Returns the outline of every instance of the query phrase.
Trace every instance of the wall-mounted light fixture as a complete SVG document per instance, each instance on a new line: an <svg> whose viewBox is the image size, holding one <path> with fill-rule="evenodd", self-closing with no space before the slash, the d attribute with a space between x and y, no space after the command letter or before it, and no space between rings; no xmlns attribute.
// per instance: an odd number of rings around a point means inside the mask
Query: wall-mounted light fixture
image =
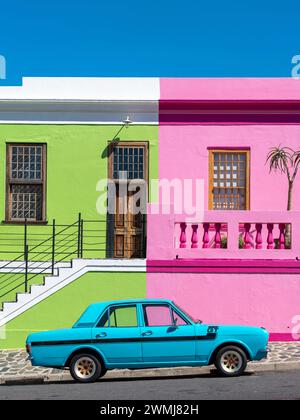
<svg viewBox="0 0 300 420"><path fill-rule="evenodd" d="M123 123L126 127L126 129L129 125L130 124L133 122L131 121L129 116L128 115L126 119L122 121Z"/></svg>

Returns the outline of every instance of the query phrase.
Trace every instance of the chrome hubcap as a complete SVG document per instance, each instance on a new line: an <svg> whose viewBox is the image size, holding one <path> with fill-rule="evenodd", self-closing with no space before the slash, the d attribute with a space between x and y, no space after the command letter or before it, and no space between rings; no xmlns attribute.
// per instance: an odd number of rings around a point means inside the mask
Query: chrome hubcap
<svg viewBox="0 0 300 420"><path fill-rule="evenodd" d="M79 378L88 379L94 375L96 370L96 365L93 359L92 359L88 357L82 357L77 360L75 364L75 370L76 374Z"/></svg>
<svg viewBox="0 0 300 420"><path fill-rule="evenodd" d="M238 352L234 351L227 351L222 355L221 359L221 363L223 370L229 373L234 373L238 371L241 368L242 364L242 358L240 354Z"/></svg>

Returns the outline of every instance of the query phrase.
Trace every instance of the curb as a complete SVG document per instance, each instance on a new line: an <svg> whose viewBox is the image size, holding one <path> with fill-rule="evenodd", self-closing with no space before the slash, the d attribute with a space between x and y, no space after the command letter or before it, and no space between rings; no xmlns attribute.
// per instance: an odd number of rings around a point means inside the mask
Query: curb
<svg viewBox="0 0 300 420"><path fill-rule="evenodd" d="M110 370L100 381L108 380L112 380L136 378L147 378L184 376L194 376L211 374L215 374L216 370L209 366L202 367L191 367L169 368L145 369L135 370L121 369ZM35 384L40 384L65 381L74 381L68 371L63 371L60 373L41 375L34 374L7 376L0 376L0 385L12 385ZM287 362L251 363L247 368L246 373L254 374L257 372L279 372L295 370L300 370L300 361L294 362Z"/></svg>
<svg viewBox="0 0 300 420"><path fill-rule="evenodd" d="M253 362L250 366L252 367L254 372L272 371L276 372L285 371L296 370L300 369L300 360L298 361L277 362L263 363L257 363Z"/></svg>

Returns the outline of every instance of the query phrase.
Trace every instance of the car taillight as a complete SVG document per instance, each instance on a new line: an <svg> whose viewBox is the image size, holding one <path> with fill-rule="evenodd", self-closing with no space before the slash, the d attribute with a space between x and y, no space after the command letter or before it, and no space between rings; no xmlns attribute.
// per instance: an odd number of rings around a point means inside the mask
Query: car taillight
<svg viewBox="0 0 300 420"><path fill-rule="evenodd" d="M31 348L32 347L28 344L26 344L26 351L29 355L30 354Z"/></svg>

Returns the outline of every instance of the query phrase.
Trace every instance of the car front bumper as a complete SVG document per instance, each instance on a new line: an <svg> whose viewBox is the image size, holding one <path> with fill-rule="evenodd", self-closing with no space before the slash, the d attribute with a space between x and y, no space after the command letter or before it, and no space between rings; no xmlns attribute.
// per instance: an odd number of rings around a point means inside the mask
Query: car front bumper
<svg viewBox="0 0 300 420"><path fill-rule="evenodd" d="M268 355L269 349L261 349L263 350L259 350L256 354L253 360L260 361L258 360L266 359Z"/></svg>

